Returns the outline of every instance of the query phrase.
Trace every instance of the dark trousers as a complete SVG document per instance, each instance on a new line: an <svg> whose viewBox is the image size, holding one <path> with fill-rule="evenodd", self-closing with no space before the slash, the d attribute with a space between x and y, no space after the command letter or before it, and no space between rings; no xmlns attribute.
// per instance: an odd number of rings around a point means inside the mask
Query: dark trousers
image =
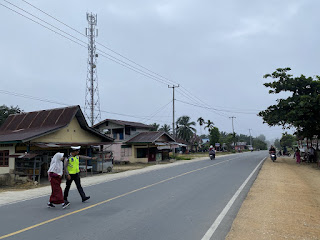
<svg viewBox="0 0 320 240"><path fill-rule="evenodd" d="M78 191L82 199L83 200L84 200L86 196L81 185L80 181L80 177L79 173L75 174L70 174L71 178L70 180L67 179L66 183L66 187L64 191L64 200L67 200L70 188L72 181L74 181L76 185Z"/></svg>

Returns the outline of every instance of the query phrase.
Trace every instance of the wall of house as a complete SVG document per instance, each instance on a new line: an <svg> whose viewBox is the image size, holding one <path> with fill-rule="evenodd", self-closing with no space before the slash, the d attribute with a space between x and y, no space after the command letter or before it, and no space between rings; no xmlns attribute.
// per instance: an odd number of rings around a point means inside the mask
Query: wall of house
<svg viewBox="0 0 320 240"><path fill-rule="evenodd" d="M98 131L104 133L108 136L112 138L114 138L115 141L124 141L127 140L132 137L141 132L148 132L149 130L145 128L143 128L135 127L135 130L132 130L132 126L130 130L130 135L125 134L125 130L124 132L125 126L110 122L108 122L108 126L107 126L104 124L103 123L100 127L99 125ZM115 139L115 137L112 132L112 129L123 129L124 137L124 139L122 140L120 140L119 135L118 133ZM110 130L110 134L106 134L106 131L106 130Z"/></svg>
<svg viewBox="0 0 320 240"><path fill-rule="evenodd" d="M132 154L132 149L130 148L123 148L121 147L123 144L119 142L117 143L112 143L114 144L104 146L104 150L107 151L111 151L113 152L113 156L115 161L130 161L130 158Z"/></svg>
<svg viewBox="0 0 320 240"><path fill-rule="evenodd" d="M110 122L108 122L108 126L107 126L104 124L100 125L97 130L101 132L102 133L103 133L112 138L114 138L115 142L120 140L119 138L119 134L118 133L116 138L115 139L113 133L112 134L112 129L121 129L122 127L123 131L124 134L124 126ZM110 130L110 134L106 134L106 130ZM122 139L121 141L123 141Z"/></svg>
<svg viewBox="0 0 320 240"><path fill-rule="evenodd" d="M67 127L64 128L58 131L44 136L33 140L30 142L62 142L60 143L67 142L79 142L77 143L86 142L100 142L101 138L89 132L82 129L79 124L76 118L74 118Z"/></svg>
<svg viewBox="0 0 320 240"><path fill-rule="evenodd" d="M15 158L9 158L9 167L0 167L0 174L6 174L10 173L10 169L11 171L11 173L14 169L15 165ZM12 144L12 146L0 146L0 151L9 150L9 155L14 154L15 152L15 144Z"/></svg>
<svg viewBox="0 0 320 240"><path fill-rule="evenodd" d="M146 148L146 146L136 146L132 145L132 154L130 158L129 158L131 163L141 162L142 163L148 163L148 158L137 158L137 148Z"/></svg>

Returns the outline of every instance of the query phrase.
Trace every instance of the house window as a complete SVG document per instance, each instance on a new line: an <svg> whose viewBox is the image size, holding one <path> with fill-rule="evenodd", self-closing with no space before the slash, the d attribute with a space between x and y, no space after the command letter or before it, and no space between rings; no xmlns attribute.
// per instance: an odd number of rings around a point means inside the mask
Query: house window
<svg viewBox="0 0 320 240"><path fill-rule="evenodd" d="M137 158L147 158L147 153L148 149L146 148L137 148Z"/></svg>
<svg viewBox="0 0 320 240"><path fill-rule="evenodd" d="M8 167L9 165L9 151L7 150L3 151L0 151L0 167Z"/></svg>
<svg viewBox="0 0 320 240"><path fill-rule="evenodd" d="M123 133L119 133L119 139L122 140L124 139L124 137Z"/></svg>

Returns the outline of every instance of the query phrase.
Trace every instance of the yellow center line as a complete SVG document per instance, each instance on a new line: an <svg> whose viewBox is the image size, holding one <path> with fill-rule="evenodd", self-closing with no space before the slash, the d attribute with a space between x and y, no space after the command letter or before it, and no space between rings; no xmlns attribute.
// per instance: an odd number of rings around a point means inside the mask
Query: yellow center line
<svg viewBox="0 0 320 240"><path fill-rule="evenodd" d="M187 172L167 179L148 185L117 196L100 202L81 209L61 215L61 216L45 221L17 231L10 233L6 235L0 236L0 239L2 239L19 234L26 231L33 229L46 224L66 217L75 214L89 209L100 205L111 201L131 194L140 191L157 185L177 178L192 173L203 170L204 169L226 162L233 160L238 158L233 158L228 160L227 160L204 167Z"/></svg>

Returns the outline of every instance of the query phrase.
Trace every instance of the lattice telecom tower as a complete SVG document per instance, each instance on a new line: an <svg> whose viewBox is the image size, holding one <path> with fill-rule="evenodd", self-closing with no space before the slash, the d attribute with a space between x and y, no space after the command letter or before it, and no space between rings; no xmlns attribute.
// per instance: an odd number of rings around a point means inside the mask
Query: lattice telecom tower
<svg viewBox="0 0 320 240"><path fill-rule="evenodd" d="M96 54L96 50L95 39L98 35L98 30L96 29L97 21L97 15L87 13L88 28L86 28L86 35L88 38L88 68L86 84L85 108L85 114L89 121L92 127L97 119L98 120L101 117L100 104L98 87L97 68L97 60L98 54Z"/></svg>

